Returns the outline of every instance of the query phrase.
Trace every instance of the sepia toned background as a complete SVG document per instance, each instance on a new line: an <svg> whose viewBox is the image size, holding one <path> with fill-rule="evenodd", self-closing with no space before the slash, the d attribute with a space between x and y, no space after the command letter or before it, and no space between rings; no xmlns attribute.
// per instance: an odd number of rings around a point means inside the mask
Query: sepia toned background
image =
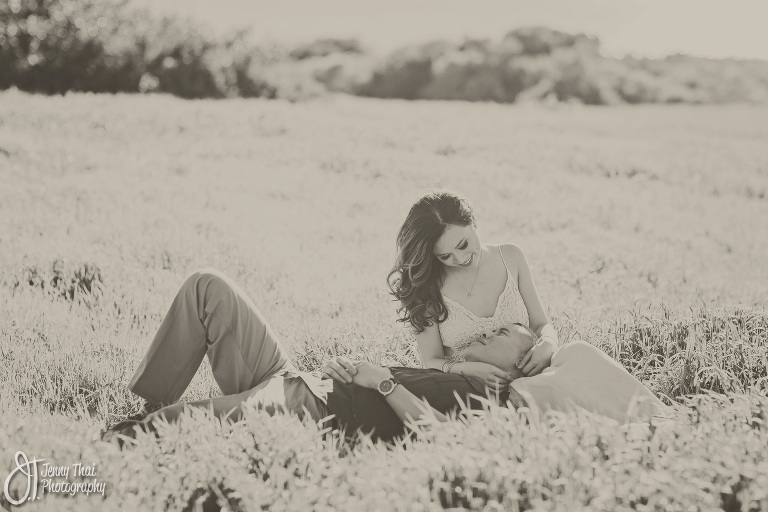
<svg viewBox="0 0 768 512"><path fill-rule="evenodd" d="M14 0L0 4L0 449L4 480L19 449L53 461L97 463L108 498L46 496L29 509L315 510L559 510L574 504L597 510L761 510L767 506L768 317L766 311L768 228L768 42L760 24L766 9L758 2L393 2L375 5L359 2L99 2L68 0ZM396 233L413 199L436 186L458 191L470 198L485 243L516 242L526 253L543 301L563 343L582 338L603 349L676 408L676 422L665 429L620 427L577 415L532 422L514 411L492 408L487 415L441 426L401 448L322 439L317 426L249 410L246 425L222 426L199 414L126 452L96 441L100 430L138 411L142 403L125 388L182 280L197 267L213 266L233 277L255 300L303 370L314 371L334 355L419 367L416 344L399 323L385 279L394 261ZM197 399L219 394L206 361L184 398Z"/></svg>

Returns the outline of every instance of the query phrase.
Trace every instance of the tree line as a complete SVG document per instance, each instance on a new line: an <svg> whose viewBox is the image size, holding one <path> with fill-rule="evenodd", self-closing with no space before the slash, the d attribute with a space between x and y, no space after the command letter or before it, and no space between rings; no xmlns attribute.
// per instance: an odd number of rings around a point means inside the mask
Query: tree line
<svg viewBox="0 0 768 512"><path fill-rule="evenodd" d="M597 105L651 103L694 103L765 102L768 98L768 61L700 58L678 54L663 59L611 58L601 54L599 39L581 34L571 34L542 27L529 27L512 30L499 40L467 39L460 41L441 40L403 47L382 58L374 55L355 39L322 39L300 45L254 44L248 31L237 31L224 37L191 20L175 16L157 16L119 0L9 0L0 4L0 90L12 87L37 93L62 94L71 91L109 92L163 92L186 98L260 97L297 100L334 92L383 98L488 101L506 103L530 101L573 102Z"/></svg>

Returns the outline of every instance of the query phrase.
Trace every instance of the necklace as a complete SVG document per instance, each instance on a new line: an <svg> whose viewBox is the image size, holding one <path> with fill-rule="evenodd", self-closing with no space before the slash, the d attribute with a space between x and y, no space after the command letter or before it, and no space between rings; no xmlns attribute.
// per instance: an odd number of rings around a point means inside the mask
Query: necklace
<svg viewBox="0 0 768 512"><path fill-rule="evenodd" d="M464 285L459 282L459 284L467 293L468 298L472 298L472 292L478 276L482 257L482 246L479 253L478 263L475 275L470 288L468 290Z"/></svg>

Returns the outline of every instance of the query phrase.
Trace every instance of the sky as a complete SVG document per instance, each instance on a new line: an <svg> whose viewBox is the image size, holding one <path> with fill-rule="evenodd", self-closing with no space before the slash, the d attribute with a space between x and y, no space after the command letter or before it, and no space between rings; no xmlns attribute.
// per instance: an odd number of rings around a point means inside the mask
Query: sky
<svg viewBox="0 0 768 512"><path fill-rule="evenodd" d="M768 0L435 0L133 0L134 4L149 7L154 10L188 15L224 32L240 28L251 28L257 41L306 42L319 37L356 37L373 52L384 53L403 45L441 38L457 40L467 37L498 39L511 29L522 26L541 25L570 32L583 32L600 38L603 54L614 56L662 57L674 53L685 53L703 57L768 59Z"/></svg>

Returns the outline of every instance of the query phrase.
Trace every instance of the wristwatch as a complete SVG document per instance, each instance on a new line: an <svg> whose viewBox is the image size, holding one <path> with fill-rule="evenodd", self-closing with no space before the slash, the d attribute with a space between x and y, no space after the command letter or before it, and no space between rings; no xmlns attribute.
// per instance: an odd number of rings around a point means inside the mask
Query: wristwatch
<svg viewBox="0 0 768 512"><path fill-rule="evenodd" d="M394 378L388 378L379 382L377 386L377 390L382 396L386 396L392 393L398 383Z"/></svg>

